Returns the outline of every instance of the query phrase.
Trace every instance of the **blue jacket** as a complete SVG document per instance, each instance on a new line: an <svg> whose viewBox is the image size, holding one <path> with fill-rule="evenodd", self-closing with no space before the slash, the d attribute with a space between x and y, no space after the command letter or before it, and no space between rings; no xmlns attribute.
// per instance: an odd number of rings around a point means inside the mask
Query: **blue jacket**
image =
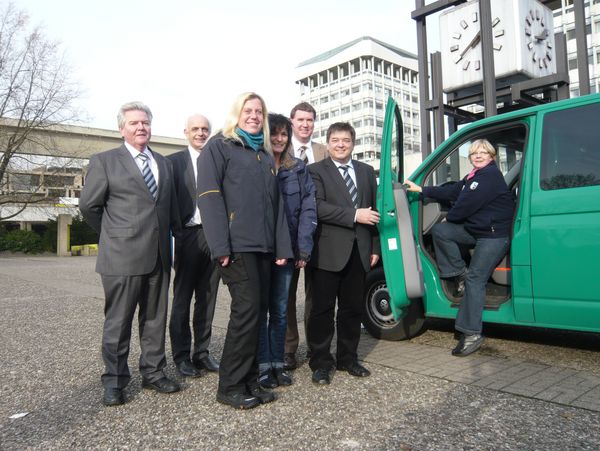
<svg viewBox="0 0 600 451"><path fill-rule="evenodd" d="M439 201L455 201L454 205L449 211L446 218L448 222L463 224L466 230L477 238L495 238L509 236L515 207L513 195L506 185L504 178L493 160L486 166L476 171L474 177L469 180L465 177L459 182L445 186L433 187L422 187L422 198L432 198Z"/></svg>
<svg viewBox="0 0 600 451"><path fill-rule="evenodd" d="M317 218L315 194L316 190L306 165L300 159L284 154L277 176L281 193L283 198L284 208L288 225L293 252L296 260L300 259L309 262L313 247L313 237L317 224Z"/></svg>

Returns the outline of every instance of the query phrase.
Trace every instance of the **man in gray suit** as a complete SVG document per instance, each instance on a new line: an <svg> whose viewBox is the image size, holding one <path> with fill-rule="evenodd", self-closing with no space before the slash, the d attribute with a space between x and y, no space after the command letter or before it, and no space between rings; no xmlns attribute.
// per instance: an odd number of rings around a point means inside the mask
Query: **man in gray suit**
<svg viewBox="0 0 600 451"><path fill-rule="evenodd" d="M379 260L380 246L376 226L381 215L374 210L377 187L375 173L372 167L351 158L355 140L355 131L349 123L333 123L327 131L327 146L331 157L309 167L316 190L318 224L313 251L309 264L312 268L310 274L313 291L313 302L307 325L307 341L312 352L309 364L313 372L312 380L316 384L329 384L331 367L337 363L337 369L358 377L370 376L370 372L357 362L357 348L359 343L365 275ZM330 347L334 334L337 329L337 342L336 359L331 355ZM337 316L334 318L337 302Z"/></svg>
<svg viewBox="0 0 600 451"><path fill-rule="evenodd" d="M290 114L292 125L292 143L294 155L308 165L322 160L328 157L327 147L321 144L311 140L316 118L316 111L308 102L302 102L293 107ZM299 343L296 307L296 294L300 270L295 268L290 285L288 303L286 336L284 354L284 367L287 371L297 368L297 361L295 356ZM305 304L304 317L305 329L312 301L312 291L308 274L311 268L305 267ZM308 350L307 357L311 356Z"/></svg>
<svg viewBox="0 0 600 451"><path fill-rule="evenodd" d="M169 231L179 234L179 224L171 164L168 160L147 147L151 134L152 112L142 102L131 102L122 106L118 114L118 126L125 143L119 147L91 157L80 201L80 209L85 219L100 235L96 271L100 274L105 294L105 318L102 343L102 354L106 369L102 377L105 405L119 405L125 402L123 391L131 379L128 364L132 321L137 306L141 349L139 366L142 377L142 386L163 393L171 393L180 390L179 385L165 376L165 334L167 311L167 301L171 260Z"/></svg>
<svg viewBox="0 0 600 451"><path fill-rule="evenodd" d="M182 227L181 235L175 240L175 262L174 293L169 328L173 358L180 374L189 377L200 377L203 370L215 372L219 369L218 363L209 355L209 348L219 280L219 274L207 243L197 202L197 164L200 154L210 135L211 129L208 119L202 115L196 114L188 117L184 131L189 143L188 147L181 151L166 157L172 162L178 208ZM194 294L195 298L192 317L193 345L190 324L191 299Z"/></svg>

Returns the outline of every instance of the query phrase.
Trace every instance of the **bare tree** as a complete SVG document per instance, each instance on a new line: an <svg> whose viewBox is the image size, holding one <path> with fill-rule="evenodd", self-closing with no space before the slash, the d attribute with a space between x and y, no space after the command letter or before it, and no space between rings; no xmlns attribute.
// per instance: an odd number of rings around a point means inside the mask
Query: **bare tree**
<svg viewBox="0 0 600 451"><path fill-rule="evenodd" d="M12 183L10 174L25 176L26 171L19 174L20 169L37 164L35 155L56 155L51 133L43 133L49 128L76 121L77 117L74 104L79 95L79 88L71 79L71 69L65 62L59 43L49 40L38 26L30 28L27 13L16 7L14 3L0 0L0 219L8 219L17 215L30 203L37 202L45 197L40 195L43 178L33 175L21 183ZM7 205L18 206L2 217L2 207Z"/></svg>

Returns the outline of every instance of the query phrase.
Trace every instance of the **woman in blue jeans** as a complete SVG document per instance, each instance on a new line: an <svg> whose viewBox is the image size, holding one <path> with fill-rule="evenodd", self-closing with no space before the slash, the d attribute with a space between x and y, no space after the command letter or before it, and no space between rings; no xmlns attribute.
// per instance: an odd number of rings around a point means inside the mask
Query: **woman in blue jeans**
<svg viewBox="0 0 600 451"><path fill-rule="evenodd" d="M483 342L482 327L482 314L485 302L487 282L497 264L509 249L509 239L514 209L514 198L495 162L496 152L490 142L484 139L478 139L473 142L469 151L469 159L474 169L462 180L454 184L435 187L421 187L410 181L405 181L408 191L419 192L423 198L431 198L438 201L454 201L454 205L447 214L446 221L435 225L432 230L433 242L441 278L454 278L455 284L454 297L463 297L455 322L455 328L460 334L459 344L451 351L454 356L466 356L478 350ZM468 268L462 256L461 249L462 247L475 248Z"/></svg>
<svg viewBox="0 0 600 451"><path fill-rule="evenodd" d="M291 122L283 115L269 114L270 139L276 166L279 185L282 196L295 258L284 266L272 265L271 284L268 312L263 313L260 324L258 357L259 371L259 382L262 387L269 388L292 384L292 379L284 369L284 349L287 320L287 308L289 288L294 268L304 268L310 257L313 245L313 236L317 222L315 188L306 166L300 159L293 157L290 151L292 131Z"/></svg>

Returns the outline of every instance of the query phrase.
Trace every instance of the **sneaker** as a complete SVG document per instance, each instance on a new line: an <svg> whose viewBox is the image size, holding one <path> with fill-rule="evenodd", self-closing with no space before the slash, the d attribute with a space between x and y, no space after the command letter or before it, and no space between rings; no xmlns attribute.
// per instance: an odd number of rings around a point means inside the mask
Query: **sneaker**
<svg viewBox="0 0 600 451"><path fill-rule="evenodd" d="M465 288L466 272L454 278L455 287L453 293L452 292L453 297L458 298L460 298L464 296Z"/></svg>
<svg viewBox="0 0 600 451"><path fill-rule="evenodd" d="M458 345L452 350L452 355L457 356L466 356L471 354L477 351L481 346L484 340L484 336L480 334L474 334L470 335L464 334L459 341Z"/></svg>
<svg viewBox="0 0 600 451"><path fill-rule="evenodd" d="M268 389L276 388L279 384L278 383L278 379L276 379L271 370L262 373L260 373L258 380L259 385L263 388Z"/></svg>
<svg viewBox="0 0 600 451"><path fill-rule="evenodd" d="M289 373L288 373L282 368L275 368L274 372L279 386L287 386L292 385L293 381Z"/></svg>

